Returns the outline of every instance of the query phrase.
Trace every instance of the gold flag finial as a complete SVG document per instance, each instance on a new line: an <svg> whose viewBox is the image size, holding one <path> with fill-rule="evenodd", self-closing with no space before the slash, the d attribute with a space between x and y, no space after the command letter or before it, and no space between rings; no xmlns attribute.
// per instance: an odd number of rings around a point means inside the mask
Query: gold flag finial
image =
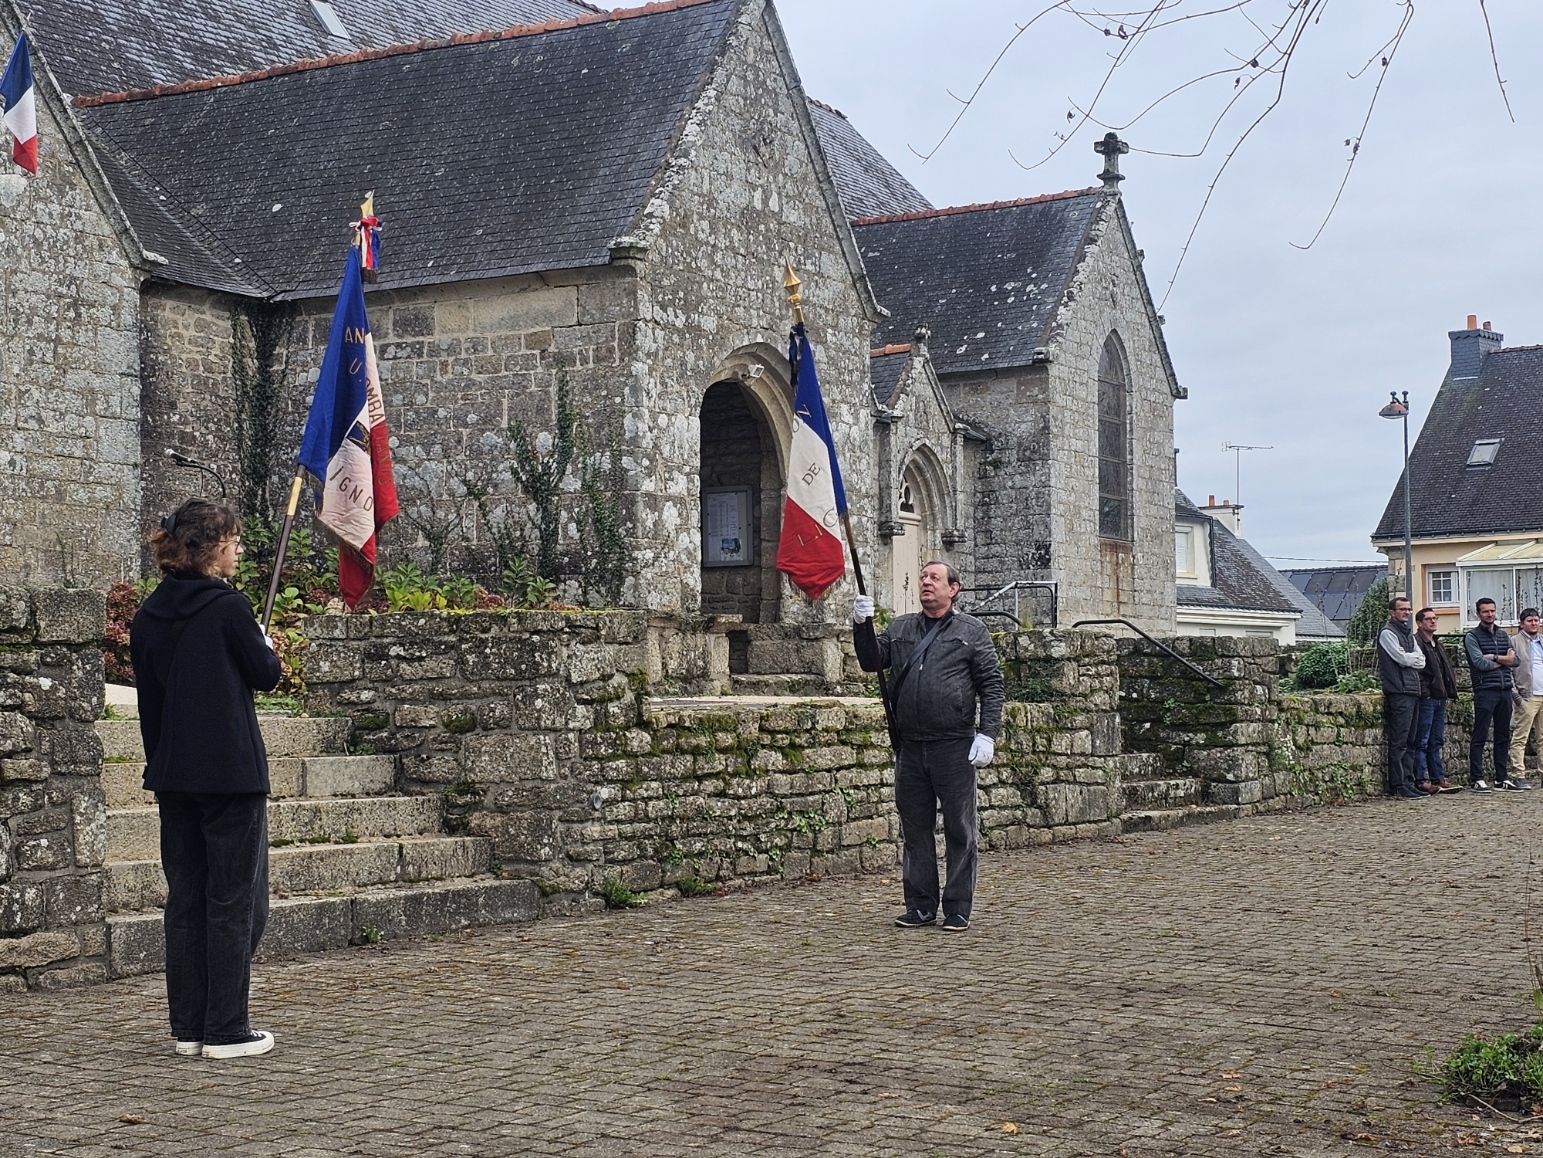
<svg viewBox="0 0 1543 1158"><path fill-rule="evenodd" d="M800 281L795 272L790 260L786 261L786 271L783 285L788 297L789 302L794 311L795 322L800 324L804 321L801 303Z"/></svg>
<svg viewBox="0 0 1543 1158"><path fill-rule="evenodd" d="M374 217L373 199L374 191L371 190L366 193L365 198L361 206L360 214L361 218Z"/></svg>

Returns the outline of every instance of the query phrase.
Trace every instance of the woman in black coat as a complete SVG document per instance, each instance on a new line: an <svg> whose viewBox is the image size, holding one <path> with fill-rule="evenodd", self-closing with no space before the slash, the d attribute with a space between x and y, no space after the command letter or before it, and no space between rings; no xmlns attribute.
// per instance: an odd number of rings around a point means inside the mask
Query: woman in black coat
<svg viewBox="0 0 1543 1158"><path fill-rule="evenodd" d="M146 760L144 787L156 794L160 816L161 859L169 887L164 917L169 1015L178 1055L226 1058L265 1053L274 1046L273 1034L252 1029L248 1019L250 963L267 921L268 908L266 805L269 783L266 755L254 707L253 690L273 690L282 676L280 664L246 597L229 586L241 552L238 517L226 504L191 498L164 520L149 542L164 578L139 609L131 625L130 646Z"/></svg>

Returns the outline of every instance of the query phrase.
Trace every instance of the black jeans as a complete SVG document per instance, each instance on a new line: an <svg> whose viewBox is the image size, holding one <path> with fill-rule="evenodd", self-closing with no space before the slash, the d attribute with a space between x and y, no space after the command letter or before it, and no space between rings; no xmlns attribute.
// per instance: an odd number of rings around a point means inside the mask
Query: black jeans
<svg viewBox="0 0 1543 1158"><path fill-rule="evenodd" d="M268 837L265 794L206 794L158 792L162 863L169 887L164 917L168 1006L172 1033L179 1040L223 1044L239 1040L249 1033L248 1008L251 959L262 936L268 917Z"/></svg>
<svg viewBox="0 0 1543 1158"><path fill-rule="evenodd" d="M1475 716L1470 742L1470 783L1484 778L1483 755L1485 745L1493 731L1493 758L1496 782L1503 781L1509 777L1508 765L1512 712L1512 694L1510 688L1481 688L1474 693Z"/></svg>
<svg viewBox="0 0 1543 1158"><path fill-rule="evenodd" d="M940 904L945 915L959 914L968 918L971 912L978 860L977 788L976 771L967 758L974 737L937 741L902 741L897 755L895 797L902 828L903 852L902 875L906 907L930 914L939 911L939 896L935 828L939 807L942 811L947 859L947 871Z"/></svg>
<svg viewBox="0 0 1543 1158"><path fill-rule="evenodd" d="M1419 700L1417 695L1399 693L1384 693L1384 713L1387 747L1387 791L1391 794L1398 792L1401 787L1413 787L1414 762L1419 720Z"/></svg>

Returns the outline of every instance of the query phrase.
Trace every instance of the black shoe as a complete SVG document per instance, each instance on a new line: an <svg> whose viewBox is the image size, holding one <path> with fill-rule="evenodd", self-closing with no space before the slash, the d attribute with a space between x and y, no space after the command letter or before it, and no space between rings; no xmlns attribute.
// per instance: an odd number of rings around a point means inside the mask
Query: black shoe
<svg viewBox="0 0 1543 1158"><path fill-rule="evenodd" d="M1503 790L1512 791L1522 791L1531 789L1533 786L1525 779L1513 777L1508 777L1498 783L1497 787Z"/></svg>
<svg viewBox="0 0 1543 1158"><path fill-rule="evenodd" d="M927 926L936 922L936 913L926 913L916 909L908 909L905 913L895 919L895 925L904 928L917 928Z"/></svg>
<svg viewBox="0 0 1543 1158"><path fill-rule="evenodd" d="M945 917L941 927L944 931L955 932L961 932L967 930L970 926L969 918L961 914L952 914Z"/></svg>
<svg viewBox="0 0 1543 1158"><path fill-rule="evenodd" d="M267 1031L251 1031L238 1041L227 1043L205 1043L202 1048L202 1057L209 1059L228 1059L265 1054L273 1049L275 1042L274 1035Z"/></svg>
<svg viewBox="0 0 1543 1158"><path fill-rule="evenodd" d="M1429 795L1409 785L1401 785L1392 795L1403 799L1424 800L1429 799Z"/></svg>
<svg viewBox="0 0 1543 1158"><path fill-rule="evenodd" d="M1478 792L1489 792L1493 790L1489 784L1483 778L1475 780L1470 783L1470 790Z"/></svg>

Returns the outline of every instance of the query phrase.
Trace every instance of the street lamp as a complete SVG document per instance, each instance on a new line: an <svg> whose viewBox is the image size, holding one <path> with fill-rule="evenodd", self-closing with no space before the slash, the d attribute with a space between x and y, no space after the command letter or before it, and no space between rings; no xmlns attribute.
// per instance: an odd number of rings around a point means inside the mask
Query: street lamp
<svg viewBox="0 0 1543 1158"><path fill-rule="evenodd" d="M1402 485L1404 500L1404 543L1405 595L1413 605L1413 588L1411 530L1411 509L1409 457L1408 420L1409 413L1408 392L1404 391L1401 401L1397 392L1390 392L1391 401L1378 412L1381 417L1389 419L1403 419L1403 470Z"/></svg>

